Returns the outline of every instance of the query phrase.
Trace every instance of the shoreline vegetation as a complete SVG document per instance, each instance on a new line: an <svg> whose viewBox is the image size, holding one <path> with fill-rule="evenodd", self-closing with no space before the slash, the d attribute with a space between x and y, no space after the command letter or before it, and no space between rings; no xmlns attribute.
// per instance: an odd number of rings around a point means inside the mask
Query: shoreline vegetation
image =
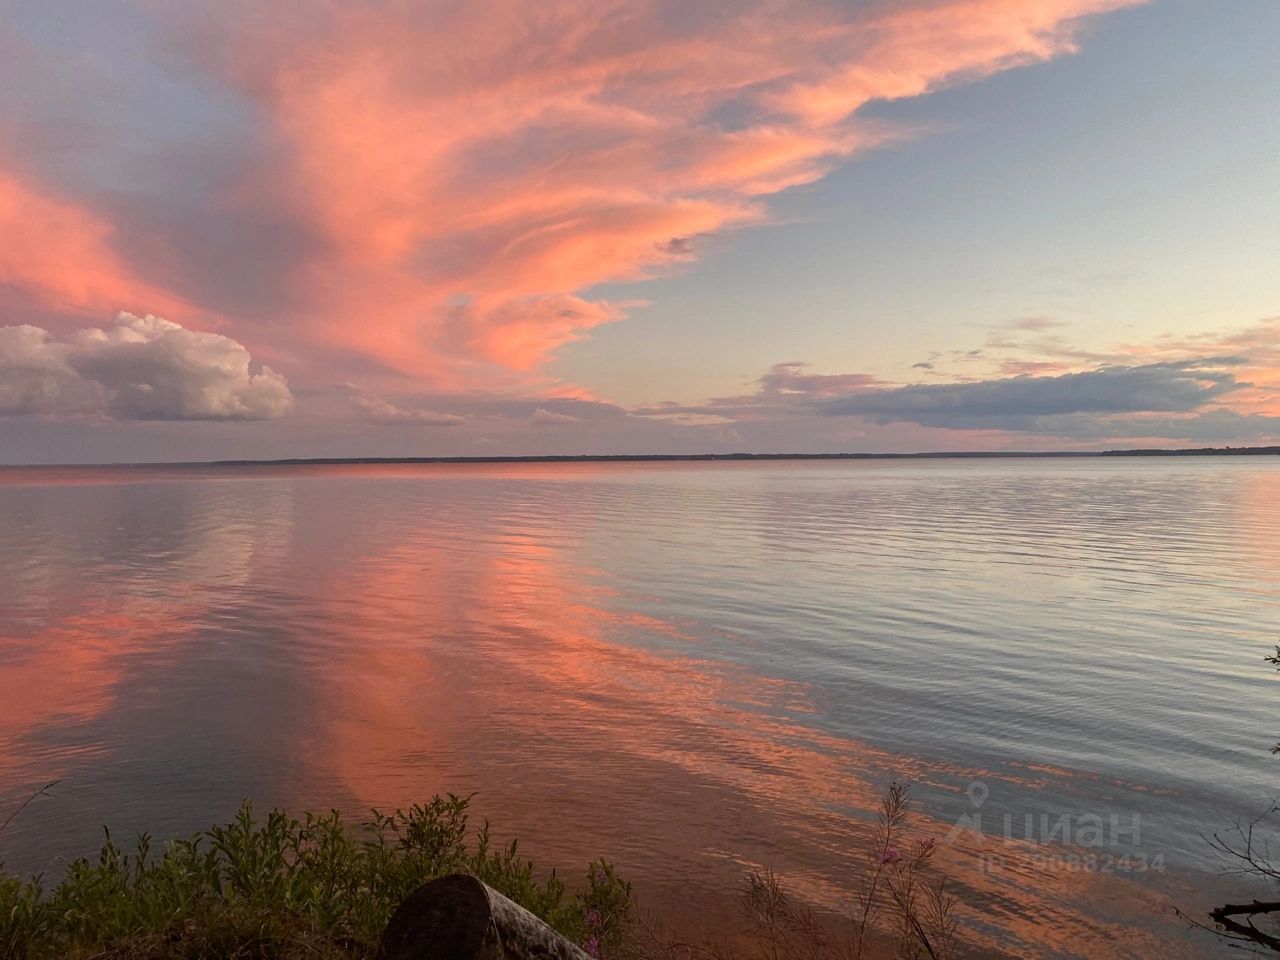
<svg viewBox="0 0 1280 960"><path fill-rule="evenodd" d="M782 881L767 868L748 872L739 891L740 928L698 943L678 939L639 913L630 885L605 859L594 860L576 884L537 869L514 842L496 844L487 820L473 827L469 815L470 798L450 794L386 815L375 810L368 821L353 827L338 811L295 818L278 809L259 819L247 800L230 822L157 849L149 835L138 836L130 854L107 832L97 857L71 861L58 882L10 875L0 862L0 960L197 960L375 960L387 922L409 895L430 881L453 873L473 876L536 916L595 960L863 960L889 956L911 960L958 960L961 954L955 899L929 865L936 845L911 827L909 787L895 783L887 790L844 916L819 918L788 894Z"/></svg>
<svg viewBox="0 0 1280 960"><path fill-rule="evenodd" d="M631 463L666 462L748 462L862 460L988 460L1011 459L1075 459L1160 457L1280 456L1280 446L1255 446L1251 447L1141 448L1094 451L943 451L908 453L861 453L857 452L797 453L604 454L596 455L376 457L347 457L91 463L61 464L4 464L0 469L71 469L97 467L213 468L234 467L450 464Z"/></svg>

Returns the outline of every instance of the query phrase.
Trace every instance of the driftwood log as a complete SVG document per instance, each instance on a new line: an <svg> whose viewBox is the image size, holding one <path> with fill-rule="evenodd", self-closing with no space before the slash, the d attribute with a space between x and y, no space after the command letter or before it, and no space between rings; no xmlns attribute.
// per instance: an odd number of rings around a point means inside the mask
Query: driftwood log
<svg viewBox="0 0 1280 960"><path fill-rule="evenodd" d="M531 913L474 877L457 874L439 878L417 889L395 911L384 933L379 956L381 960L591 960L590 956Z"/></svg>

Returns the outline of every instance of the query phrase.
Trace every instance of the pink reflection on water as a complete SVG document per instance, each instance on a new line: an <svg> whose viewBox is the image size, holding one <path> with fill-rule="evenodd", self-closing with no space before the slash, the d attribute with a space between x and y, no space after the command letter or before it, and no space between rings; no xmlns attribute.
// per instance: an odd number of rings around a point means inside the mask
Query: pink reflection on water
<svg viewBox="0 0 1280 960"><path fill-rule="evenodd" d="M360 468L236 471L227 484L209 484L154 545L161 562L126 572L125 587L80 598L63 578L58 558L20 583L43 604L20 610L29 630L5 627L0 646L0 776L32 783L84 764L117 762L97 736L132 697L172 698L174 726L152 725L147 735L190 745L184 689L130 684L138 663L164 661L236 716L253 708L252 720L216 716L206 734L220 740L242 736L280 782L286 759L301 771L282 793L309 807L344 805L351 813L420 801L438 791L477 792L476 807L545 864L572 868L604 853L635 878L642 898L688 928L732 923L732 892L743 870L767 863L817 906L847 911L852 880L862 869L869 816L890 776L953 793L972 779L1017 786L1026 792L1089 781L1094 797L1108 791L1096 776L1045 763L995 771L905 756L820 729L822 690L708 654L740 642L729 630L707 645L707 623L692 626L656 604L639 613L605 584L600 562L554 514L560 501L533 491L521 506L493 497L482 511L449 520L450 498L394 500L402 483L443 484L493 468ZM1024 954L1052 949L1091 956L1178 955L1170 903L1190 904L1171 874L1167 881L1045 864L1038 844L965 834L941 845L938 863L960 890L977 940L989 947L1017 943ZM613 476L619 468L558 466L504 469L502 476L560 482ZM1232 504L1254 515L1276 514L1275 484L1266 477ZM312 484L317 477L368 484L334 508ZM610 490L575 500L575 510L608 512ZM923 834L946 839L954 823L922 817ZM313 497L304 524L292 525L292 495ZM200 629L220 638L213 652L187 641ZM254 703L241 685L250 674L268 695ZM104 484L117 474L105 471L72 481ZM834 553L842 544L819 532L814 541ZM143 749L127 742L114 751L127 760ZM1270 559L1272 542L1258 536L1257 550ZM1004 857L1003 870L985 870L993 855ZM386 498L387 509L360 512Z"/></svg>
<svg viewBox="0 0 1280 960"><path fill-rule="evenodd" d="M609 593L591 586L592 574L549 524L532 522L470 547L463 564L429 531L431 519L405 524L397 542L340 570L316 567L333 614L361 629L319 671L308 760L337 780L361 807L404 805L439 791L478 792L476 806L548 863L573 866L605 852L637 880L641 897L686 928L733 923L732 894L745 869L770 864L814 905L847 913L852 881L864 868L869 819L890 776L933 785L999 778L1030 788L1073 773L1048 766L1028 768L1025 777L904 756L817 730L804 721L815 709L807 686L681 652L687 636L676 622L609 608ZM1044 863L1038 844L963 834L941 845L937 863L959 890L975 945L995 951L1014 944L1097 957L1181 954L1151 922L1170 915L1169 897L1129 877ZM666 639L652 650L618 641L631 630ZM920 818L921 835L948 838L953 823ZM1003 857L1003 870L988 871L993 853Z"/></svg>
<svg viewBox="0 0 1280 960"><path fill-rule="evenodd" d="M94 601L47 624L38 633L22 635L0 630L0 649L5 655L0 665L0 781L13 784L44 782L64 776L72 765L85 762L106 749L89 738L73 746L41 744L40 735L61 727L85 730L115 709L127 671L127 658L143 652L155 656L158 636L180 634L197 609L144 603L128 598ZM65 602L69 608L77 601L69 596Z"/></svg>

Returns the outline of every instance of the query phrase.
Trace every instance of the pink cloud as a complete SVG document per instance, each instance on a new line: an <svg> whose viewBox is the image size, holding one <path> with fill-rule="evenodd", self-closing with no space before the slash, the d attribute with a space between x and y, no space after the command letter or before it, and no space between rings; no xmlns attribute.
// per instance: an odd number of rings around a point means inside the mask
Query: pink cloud
<svg viewBox="0 0 1280 960"><path fill-rule="evenodd" d="M177 296L141 279L112 246L113 224L81 206L49 195L0 167L0 288L15 294L20 302L38 304L44 308L77 315L115 313L118 309L143 307L182 315L189 309Z"/></svg>
<svg viewBox="0 0 1280 960"><path fill-rule="evenodd" d="M1230 331L1217 331L1191 336L1165 336L1150 344L1127 345L1120 348L1125 354L1145 358L1176 361L1190 356L1203 355L1231 356L1240 359L1237 369L1241 379L1248 381L1248 386L1232 398L1231 409L1240 413L1280 416L1280 317L1269 317L1243 328Z"/></svg>
<svg viewBox="0 0 1280 960"><path fill-rule="evenodd" d="M270 6L233 0L166 14L168 65L181 49L210 81L235 92L248 105L255 139L267 145L209 204L220 211L269 211L307 240L281 265L269 307L240 306L226 320L245 341L268 340L268 352L333 358L356 354L444 389L472 389L508 382L591 329L624 318L629 305L607 302L591 292L603 283L637 281L684 267L696 256L699 238L766 221L768 195L822 178L836 163L885 139L856 122L857 111L872 100L916 96L946 84L1069 52L1081 19L1141 0L915 0L850 6L814 0L684 3L662 0L571 0L553 5L491 0L470 3L310 0ZM111 223L77 205L39 195L0 175L0 227L13 226L39 257L0 251L0 279L69 309L130 309L181 315L172 302L199 298L190 289L161 290L139 279L114 250ZM247 229L238 255L248 264L261 260L266 239Z"/></svg>

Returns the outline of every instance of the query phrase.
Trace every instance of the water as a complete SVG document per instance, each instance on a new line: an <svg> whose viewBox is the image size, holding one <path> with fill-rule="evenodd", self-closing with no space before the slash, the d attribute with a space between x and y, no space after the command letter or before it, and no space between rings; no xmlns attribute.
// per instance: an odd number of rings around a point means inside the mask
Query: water
<svg viewBox="0 0 1280 960"><path fill-rule="evenodd" d="M8 469L0 477L0 810L53 777L63 781L0 836L0 853L11 867L57 873L59 859L94 850L99 828L181 835L230 815L243 796L296 809L396 807L445 791L476 794L475 807L543 863L573 870L604 854L634 879L643 902L685 928L728 921L735 878L748 866L770 864L819 907L842 905L879 792L892 777L910 780L979 941L1024 956L1211 955L1220 949L1170 914L1173 905L1200 913L1232 891L1202 836L1258 811L1276 790L1276 676L1261 658L1280 638L1280 462L1259 459L1079 460L342 467Z"/></svg>

